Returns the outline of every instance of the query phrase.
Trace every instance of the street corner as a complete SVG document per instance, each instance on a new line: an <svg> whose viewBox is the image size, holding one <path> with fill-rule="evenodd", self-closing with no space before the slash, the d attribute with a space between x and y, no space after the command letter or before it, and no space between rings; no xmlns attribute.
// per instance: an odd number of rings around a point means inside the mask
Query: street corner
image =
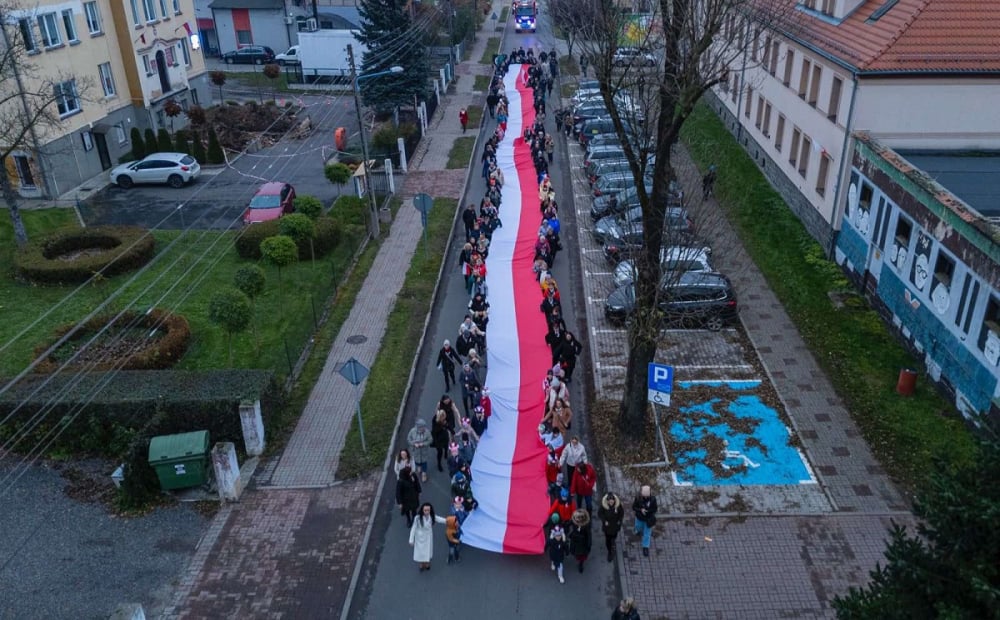
<svg viewBox="0 0 1000 620"><path fill-rule="evenodd" d="M768 385L758 380L737 380L739 381L679 382L674 395L674 404L666 415L665 428L673 464L672 476L675 486L776 485L816 485L816 479L781 413L778 400Z"/></svg>

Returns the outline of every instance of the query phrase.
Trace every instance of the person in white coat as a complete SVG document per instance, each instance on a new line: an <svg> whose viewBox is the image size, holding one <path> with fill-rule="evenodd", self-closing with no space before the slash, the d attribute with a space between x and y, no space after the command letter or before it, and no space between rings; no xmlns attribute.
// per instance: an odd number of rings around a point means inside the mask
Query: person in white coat
<svg viewBox="0 0 1000 620"><path fill-rule="evenodd" d="M418 564L420 572L431 569L430 562L433 556L433 524L446 524L446 518L435 515L433 507L430 503L424 503L414 519L409 536L409 543L413 548L413 560Z"/></svg>

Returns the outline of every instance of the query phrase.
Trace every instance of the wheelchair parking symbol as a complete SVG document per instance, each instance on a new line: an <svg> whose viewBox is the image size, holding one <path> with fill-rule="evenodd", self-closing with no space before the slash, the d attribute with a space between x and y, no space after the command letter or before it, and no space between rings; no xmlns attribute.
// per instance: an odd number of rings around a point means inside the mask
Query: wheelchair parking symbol
<svg viewBox="0 0 1000 620"><path fill-rule="evenodd" d="M661 406L670 406L670 394L668 393L650 389L648 392L648 401Z"/></svg>

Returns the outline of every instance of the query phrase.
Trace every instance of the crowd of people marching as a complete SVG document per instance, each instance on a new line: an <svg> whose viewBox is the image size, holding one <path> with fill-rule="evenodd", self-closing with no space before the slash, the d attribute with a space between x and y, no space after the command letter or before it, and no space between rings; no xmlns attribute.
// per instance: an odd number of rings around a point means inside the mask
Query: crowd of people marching
<svg viewBox="0 0 1000 620"><path fill-rule="evenodd" d="M461 525L477 505L472 489L471 465L480 439L486 431L492 411L489 389L485 385L487 334L490 309L487 281L487 259L494 232L503 226L500 213L505 178L496 160L497 147L507 136L510 103L502 80L512 64L521 66L527 86L533 91L534 123L527 124L521 137L529 146L537 178L540 221L532 269L539 286L540 306L548 327L545 339L552 363L541 383L545 410L539 422L539 436L549 452L546 469L551 505L543 528L550 565L561 583L565 583L563 564L572 555L581 574L591 549L597 474L578 435L573 432L573 410L568 389L583 345L564 323L559 288L551 270L561 249L559 207L548 170L554 155L553 135L546 128L546 102L559 71L555 54L519 49L497 64L487 100L490 115L498 124L483 148L481 163L487 191L478 205L470 204L461 213L466 238L459 255L459 264L468 298L466 314L453 343L445 339L434 362L444 378L445 389L430 424L419 418L407 436L408 449L400 450L393 464L398 477L396 499L409 531L414 560L421 571L430 570L434 524L445 524L449 552L448 563L461 562ZM453 500L446 517L437 516L431 503L420 503L421 484L426 482L432 452L438 472L448 472ZM621 500L610 491L598 499L597 514L605 539L608 561L613 561L616 539L625 517ZM637 533L643 536L643 553L647 555L657 502L645 486L633 504ZM454 385L461 391L461 410L450 394Z"/></svg>

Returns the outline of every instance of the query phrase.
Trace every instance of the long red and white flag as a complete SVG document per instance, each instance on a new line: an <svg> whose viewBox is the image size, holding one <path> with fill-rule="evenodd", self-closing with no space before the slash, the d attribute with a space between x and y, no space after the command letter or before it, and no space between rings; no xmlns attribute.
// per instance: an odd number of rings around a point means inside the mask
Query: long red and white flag
<svg viewBox="0 0 1000 620"><path fill-rule="evenodd" d="M533 271L534 247L540 222L537 179L529 146L523 139L523 128L535 123L532 92L525 84L526 73L520 65L512 65L503 82L509 99L507 131L497 150L497 161L505 180L499 212L503 226L493 234L488 257L490 317L488 333L488 383L492 401L492 416L472 462L473 493L480 505L463 524L463 542L474 547L502 553L538 554L545 550L542 528L549 505L545 473L546 453L537 430L544 411L541 383L550 364L545 341L546 328L544 316L540 311L541 293Z"/></svg>

